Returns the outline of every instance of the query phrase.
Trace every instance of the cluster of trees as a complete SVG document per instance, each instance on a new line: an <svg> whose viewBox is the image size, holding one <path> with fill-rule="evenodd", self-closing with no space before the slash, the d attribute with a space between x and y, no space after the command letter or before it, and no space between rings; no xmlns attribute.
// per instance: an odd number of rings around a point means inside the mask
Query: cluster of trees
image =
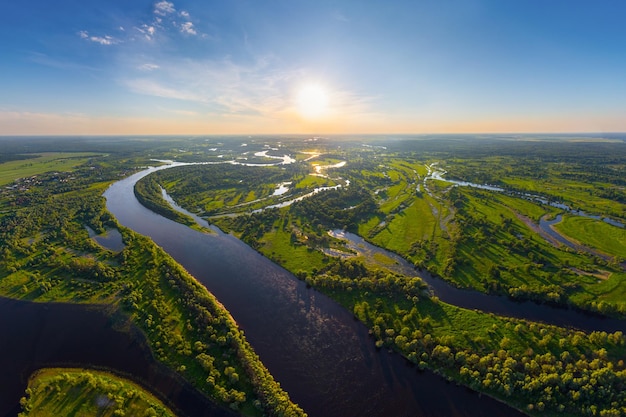
<svg viewBox="0 0 626 417"><path fill-rule="evenodd" d="M188 375L204 375L204 379L194 381L218 399L238 410L247 400L252 402L269 416L305 416L304 412L292 402L261 362L230 315L209 292L173 260L150 242L147 238L137 236L134 240L135 250L148 251L148 270L126 290L125 303L139 319L139 323L149 335L157 353L164 360L171 363ZM140 262L144 256L133 255L128 262ZM252 385L254 392L248 394L240 386ZM170 291L178 302L174 303L163 294Z"/></svg>
<svg viewBox="0 0 626 417"><path fill-rule="evenodd" d="M134 188L134 193L138 201L147 208L165 217L182 224L191 225L195 224L195 221L190 217L175 210L162 196L162 188L152 175L148 175L137 182Z"/></svg>
<svg viewBox="0 0 626 417"><path fill-rule="evenodd" d="M378 207L375 201L369 192L361 188L356 183L348 187L325 191L293 204L290 211L296 216L303 218L308 222L315 225L322 224L330 228L341 228L348 230L355 231L360 223L378 213Z"/></svg>
<svg viewBox="0 0 626 417"><path fill-rule="evenodd" d="M45 369L35 374L31 379L26 392L27 396L22 398L20 402L22 410L17 417L26 417L38 415L66 415L73 414L80 410L81 415L93 415L151 417L174 417L174 413L155 398L136 385L107 373L77 369Z"/></svg>
<svg viewBox="0 0 626 417"><path fill-rule="evenodd" d="M464 331L441 332L441 317L436 313L438 300L424 297L411 305L404 301L389 308L389 302L380 298L374 303L362 300L354 302L353 310L356 316L370 326L379 346L389 346L399 350L412 362L423 368L433 369L445 376L462 382L475 389L505 400L531 412L565 413L565 415L614 416L623 415L626 411L626 371L623 358L625 340L622 333L593 332L589 334L581 332L540 326L520 320L502 319L488 331L489 338ZM424 314L427 309L432 314Z"/></svg>
<svg viewBox="0 0 626 417"><path fill-rule="evenodd" d="M373 292L381 296L405 296L416 302L420 296L428 294L428 287L420 277L409 277L384 270L366 267L361 260L349 259L332 259L327 266L313 274L300 273L299 277L305 279L307 283L317 288L330 291L351 291L356 289Z"/></svg>

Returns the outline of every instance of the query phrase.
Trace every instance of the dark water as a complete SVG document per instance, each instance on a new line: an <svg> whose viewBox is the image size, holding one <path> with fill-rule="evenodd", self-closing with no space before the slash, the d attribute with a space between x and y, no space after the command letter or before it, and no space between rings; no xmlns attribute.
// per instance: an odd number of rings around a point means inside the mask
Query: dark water
<svg viewBox="0 0 626 417"><path fill-rule="evenodd" d="M138 332L124 332L115 329L115 320L101 308L59 303L44 304L0 298L0 398L0 416L15 417L20 410L18 401L24 394L29 376L37 369L54 366L73 367L85 366L111 370L128 377L151 391L182 416L194 417L233 416L233 414L215 406L172 372L157 364L151 357L144 339Z"/></svg>
<svg viewBox="0 0 626 417"><path fill-rule="evenodd" d="M99 244L105 248L115 252L118 252L124 249L125 245L124 245L121 233L116 229L109 229L104 233L100 235L96 234L96 232L88 226L85 226L88 232L89 236L95 240Z"/></svg>
<svg viewBox="0 0 626 417"><path fill-rule="evenodd" d="M357 417L514 416L522 414L496 401L445 381L430 372L420 373L399 355L377 350L365 326L355 320L350 313L325 296L311 289L288 272L262 256L232 236L221 233L207 235L166 219L144 208L134 199L133 184L145 173L141 173L113 185L105 194L108 208L122 224L152 238L210 290L232 314L263 361L282 386L311 417Z"/></svg>
<svg viewBox="0 0 626 417"><path fill-rule="evenodd" d="M396 265L385 265L394 271L410 276L419 276L430 286L439 299L450 304L469 309L474 309L506 316L519 318L589 331L602 331L613 332L619 330L626 333L626 321L598 316L567 308L558 308L529 301L524 302L514 301L507 297L490 295L471 290L457 288L440 279L426 272L417 272L410 263L399 256L369 243L357 235L339 230L335 230L330 233L336 237L347 239L349 247L370 256L376 253L382 254L394 260Z"/></svg>

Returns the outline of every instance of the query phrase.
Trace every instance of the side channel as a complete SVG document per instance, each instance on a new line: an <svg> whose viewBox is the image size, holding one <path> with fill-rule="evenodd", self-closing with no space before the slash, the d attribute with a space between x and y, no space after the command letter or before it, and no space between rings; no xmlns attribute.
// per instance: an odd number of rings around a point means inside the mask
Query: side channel
<svg viewBox="0 0 626 417"><path fill-rule="evenodd" d="M305 284L234 237L226 234L208 235L169 220L143 207L136 199L133 192L135 182L154 170L146 170L113 184L105 193L108 209L121 224L151 238L208 288L232 314L267 367L296 402L312 417L361 417L517 416L524 415L497 401L446 381L430 372L419 372L399 355L377 350L364 325L354 320L353 315L319 292L306 288Z"/></svg>

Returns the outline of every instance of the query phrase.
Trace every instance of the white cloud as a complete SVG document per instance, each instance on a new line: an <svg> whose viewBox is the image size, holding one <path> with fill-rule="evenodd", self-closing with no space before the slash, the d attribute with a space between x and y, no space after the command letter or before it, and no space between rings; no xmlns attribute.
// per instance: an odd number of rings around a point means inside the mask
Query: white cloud
<svg viewBox="0 0 626 417"><path fill-rule="evenodd" d="M140 26L142 27L135 27L136 30L143 34L146 39L148 40L152 40L156 32L156 27L144 24Z"/></svg>
<svg viewBox="0 0 626 417"><path fill-rule="evenodd" d="M136 68L142 71L146 71L147 72L156 70L160 68L160 66L156 64L148 63L144 63Z"/></svg>
<svg viewBox="0 0 626 417"><path fill-rule="evenodd" d="M176 10L173 3L169 2L165 0L162 0L155 4L155 6L154 13L161 16L165 16L169 14L174 13Z"/></svg>
<svg viewBox="0 0 626 417"><path fill-rule="evenodd" d="M112 45L118 43L119 43L119 41L108 35L103 36L105 37L93 36L88 39L93 42L98 43L102 45Z"/></svg>
<svg viewBox="0 0 626 417"><path fill-rule="evenodd" d="M109 35L101 36L90 36L88 32L83 30L78 32L79 37L86 40L103 45L112 45L120 43L121 41Z"/></svg>
<svg viewBox="0 0 626 417"><path fill-rule="evenodd" d="M182 23L180 29L181 32L190 35L197 35L197 32L194 27L193 23L189 22L184 22L186 23Z"/></svg>
<svg viewBox="0 0 626 417"><path fill-rule="evenodd" d="M180 12L180 16L184 18L188 19L190 18L190 14L186 11L184 11L184 10Z"/></svg>

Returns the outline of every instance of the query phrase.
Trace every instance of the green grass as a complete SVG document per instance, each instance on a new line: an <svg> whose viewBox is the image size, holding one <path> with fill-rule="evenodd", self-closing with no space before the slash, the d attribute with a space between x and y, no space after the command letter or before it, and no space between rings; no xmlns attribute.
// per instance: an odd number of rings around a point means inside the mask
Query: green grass
<svg viewBox="0 0 626 417"><path fill-rule="evenodd" d="M74 170L77 166L81 165L91 158L102 154L84 152L76 153L70 153L65 152L61 153L40 153L38 157L30 159L24 160L11 161L0 164L0 186L8 184L18 179L29 177L47 172L54 171L64 172Z"/></svg>
<svg viewBox="0 0 626 417"><path fill-rule="evenodd" d="M519 213L531 219L535 222L538 223L541 218L546 214L557 214L560 210L554 207L543 205L543 206L521 198L511 196L501 193L493 193L492 198L500 202L504 205L510 208L515 212Z"/></svg>
<svg viewBox="0 0 626 417"><path fill-rule="evenodd" d="M298 181L294 188L297 189L311 189L321 187L333 186L336 185L336 182L328 178L312 175L306 175L302 180Z"/></svg>
<svg viewBox="0 0 626 417"><path fill-rule="evenodd" d="M22 411L18 417L107 417L111 416L160 417L175 417L175 414L153 395L135 383L107 372L81 369L65 368L48 368L37 371L29 380L26 397L21 399Z"/></svg>
<svg viewBox="0 0 626 417"><path fill-rule="evenodd" d="M310 249L307 245L297 244L291 241L291 233L280 227L276 227L270 232L266 234L260 241L262 244L260 250L264 255L280 264L290 271L298 272L299 271L309 271L313 269L320 269L324 264L325 255L320 251ZM281 219L275 226L282 222Z"/></svg>
<svg viewBox="0 0 626 417"><path fill-rule="evenodd" d="M380 246L401 253L406 253L415 241L432 237L438 221L434 216L428 203L427 199L419 198L415 198L410 206L398 213L394 215L392 220L388 223L384 229L373 238L374 242Z"/></svg>
<svg viewBox="0 0 626 417"><path fill-rule="evenodd" d="M596 310L599 303L607 303L616 307L619 312L626 312L626 273L612 273L608 279L594 281L594 283L589 285L584 285L582 289L571 296L572 300L577 304L582 305L596 303ZM600 305L600 310L602 310Z"/></svg>
<svg viewBox="0 0 626 417"><path fill-rule="evenodd" d="M599 250L610 255L626 258L626 229L613 226L600 220L575 216L564 216L561 222L554 225L557 230L582 244Z"/></svg>

